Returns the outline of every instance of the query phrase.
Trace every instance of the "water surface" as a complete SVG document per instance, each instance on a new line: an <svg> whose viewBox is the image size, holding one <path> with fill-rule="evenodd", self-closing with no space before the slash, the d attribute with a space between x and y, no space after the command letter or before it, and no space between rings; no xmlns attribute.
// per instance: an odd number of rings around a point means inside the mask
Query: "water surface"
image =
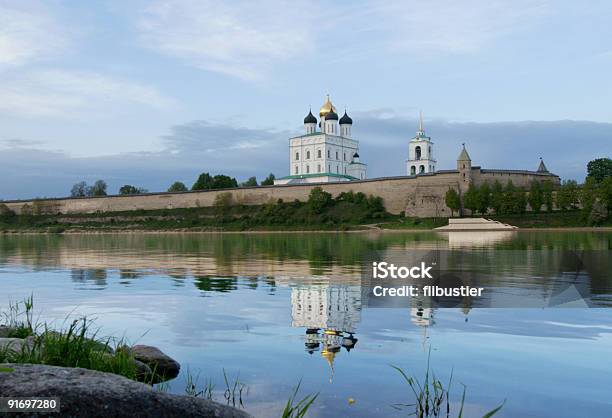
<svg viewBox="0 0 612 418"><path fill-rule="evenodd" d="M409 389L391 365L398 365L414 376L422 376L431 350L431 365L437 376L445 381L453 370L456 383L453 398L458 402L462 383L467 386L467 416L478 416L507 399L499 417L606 417L612 415L612 309L612 277L595 262L574 278L586 291L589 308L478 308L464 302L455 308L431 309L417 305L399 308L373 308L362 290L361 262L371 252L460 249L478 258L506 252L520 253L527 262L517 263L511 259L497 263L496 292L503 296L529 290L545 290L564 279L535 255L567 251L611 251L612 233L577 232L519 232L472 236L425 233L374 234L157 234L0 236L0 308L5 308L9 299L17 300L33 294L40 319L61 325L67 318L84 315L95 319L105 334L123 336L134 342L156 345L183 364L182 374L169 384L171 392L184 392L186 371L199 376L202 387L209 379L215 386L215 398L223 402L223 369L232 378L237 376L246 386L243 398L246 409L259 417L278 416L295 385L302 379L302 393L321 393L309 417L356 416L406 416L390 405L413 402Z"/></svg>

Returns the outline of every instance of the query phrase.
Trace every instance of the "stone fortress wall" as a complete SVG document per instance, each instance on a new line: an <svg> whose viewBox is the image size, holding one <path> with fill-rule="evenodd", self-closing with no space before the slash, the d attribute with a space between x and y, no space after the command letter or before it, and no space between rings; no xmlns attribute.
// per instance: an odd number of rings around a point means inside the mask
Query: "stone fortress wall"
<svg viewBox="0 0 612 418"><path fill-rule="evenodd" d="M446 170L414 176L399 176L347 182L246 187L233 189L171 193L154 193L139 195L129 195L82 198L66 198L35 200L7 201L2 202L18 214L30 212L36 214L69 214L185 208L203 207L212 206L219 195L223 193L231 193L233 202L248 205L257 205L275 202L279 199L289 202L295 200L305 201L313 187L320 187L334 196L350 191L383 197L386 209L391 213L398 214L403 211L409 216L427 217L450 216L452 211L445 205L445 194L450 187L464 192L470 184L479 185L486 181L491 184L498 179L504 185L510 180L517 186L528 187L533 180L542 181L549 179L555 184L559 184L559 176L546 172L507 170L486 170L479 167L470 167L466 181L461 170Z"/></svg>

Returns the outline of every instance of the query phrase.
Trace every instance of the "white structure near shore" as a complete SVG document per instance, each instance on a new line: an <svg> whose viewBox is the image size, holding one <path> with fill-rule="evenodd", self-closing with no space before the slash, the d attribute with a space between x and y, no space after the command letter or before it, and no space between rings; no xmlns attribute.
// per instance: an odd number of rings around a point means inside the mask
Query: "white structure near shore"
<svg viewBox="0 0 612 418"><path fill-rule="evenodd" d="M352 127L353 121L345 111L343 116L339 118L337 112L328 95L326 100L319 112L319 122L310 110L304 121L305 134L290 139L289 150L289 175L275 180L275 185L337 182L366 179L367 165L361 162L359 154L359 141L352 137Z"/></svg>

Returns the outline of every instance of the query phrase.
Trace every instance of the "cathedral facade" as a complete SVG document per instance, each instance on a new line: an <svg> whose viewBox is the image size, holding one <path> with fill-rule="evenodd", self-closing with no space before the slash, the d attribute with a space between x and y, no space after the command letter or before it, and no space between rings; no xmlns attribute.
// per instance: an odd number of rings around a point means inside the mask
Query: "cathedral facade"
<svg viewBox="0 0 612 418"><path fill-rule="evenodd" d="M345 111L343 116L339 118L336 107L332 103L328 95L319 112L319 121L310 111L304 119L304 134L289 139L289 175L275 180L275 185L314 183L341 182L366 179L367 165L361 162L359 154L359 141L352 137L352 129L353 121Z"/></svg>

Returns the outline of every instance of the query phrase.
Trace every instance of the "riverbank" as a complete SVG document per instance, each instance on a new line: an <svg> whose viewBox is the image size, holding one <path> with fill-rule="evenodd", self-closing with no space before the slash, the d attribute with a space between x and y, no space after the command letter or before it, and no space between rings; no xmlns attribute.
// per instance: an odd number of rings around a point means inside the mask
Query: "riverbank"
<svg viewBox="0 0 612 418"><path fill-rule="evenodd" d="M432 230L448 224L448 218L416 218L390 214L384 210L380 199L365 196L348 195L335 199L325 196L321 201L297 202L288 203L280 201L261 206L231 205L184 209L150 210L139 210L119 212L104 212L89 214L34 214L24 215L6 214L0 217L0 233L13 234L47 233L52 234L159 233L300 233L391 231L407 232ZM518 215L483 215L488 219L515 226L520 229L563 230L573 229L582 230L601 230L612 227L612 219L603 220L598 226L591 225L588 218L579 210L544 213L526 213Z"/></svg>

